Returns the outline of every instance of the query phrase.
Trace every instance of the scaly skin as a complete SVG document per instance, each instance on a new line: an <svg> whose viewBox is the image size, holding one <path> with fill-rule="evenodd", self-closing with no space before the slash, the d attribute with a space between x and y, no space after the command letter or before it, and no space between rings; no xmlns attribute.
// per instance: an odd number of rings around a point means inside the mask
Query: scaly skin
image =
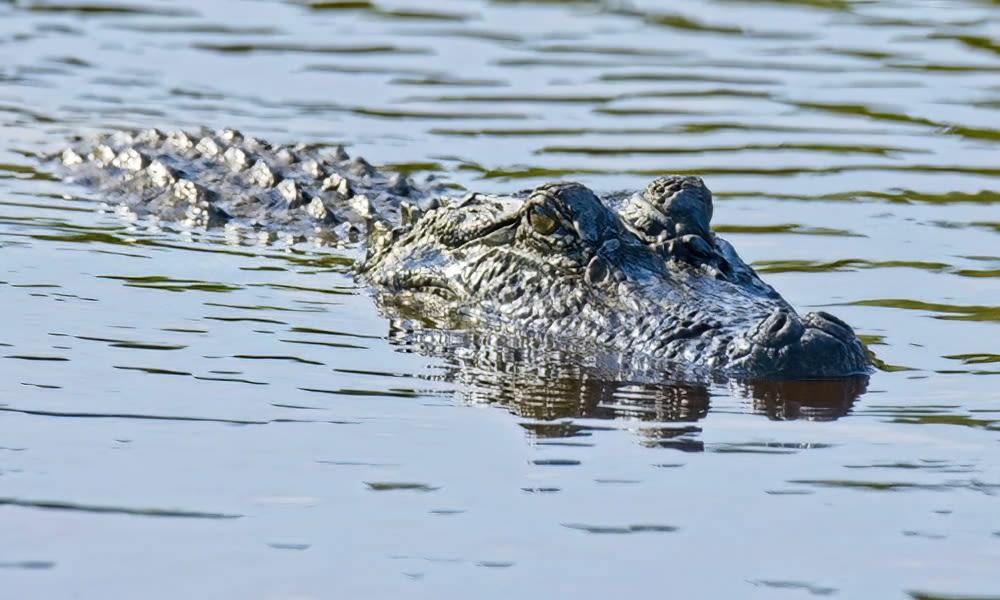
<svg viewBox="0 0 1000 600"><path fill-rule="evenodd" d="M866 374L870 368L865 349L848 325L823 312L800 315L711 230L712 195L698 177L662 177L641 192L598 197L583 185L568 183L545 184L532 192L503 196L472 194L453 200L432 177L418 183L400 175L386 176L358 157L351 161L341 149L326 152L302 146L281 149L232 131L162 134L153 130L136 135L114 134L80 143L59 157L75 177L138 216L207 227L233 225L341 240L361 231L367 233L367 255L357 269L389 316L404 316L438 329L473 329L493 332L517 347L554 347L586 354L596 351L627 370L662 369L676 379L824 379Z"/></svg>
<svg viewBox="0 0 1000 600"><path fill-rule="evenodd" d="M602 200L582 185L570 183L547 184L535 189L528 198L472 195L429 212L415 222L372 237L368 256L360 270L384 306L420 316L436 327L493 328L514 339L547 338L553 345L568 347L594 346L616 355L620 364L659 362L683 365L694 373L721 374L733 378L823 379L867 373L869 365L864 348L849 326L826 312L799 314L738 257L733 247L710 231L711 194L698 177L666 177L655 180L641 193Z"/></svg>
<svg viewBox="0 0 1000 600"><path fill-rule="evenodd" d="M350 158L342 148L326 149L299 145L291 147L275 146L232 130L164 133L152 129L134 134L120 132L79 140L57 157L69 170L71 180L97 190L124 215L195 227L237 226L264 231L334 241L362 231L370 220L397 222L410 207L431 206L446 189L430 177L418 182L397 174L383 174L360 157Z"/></svg>

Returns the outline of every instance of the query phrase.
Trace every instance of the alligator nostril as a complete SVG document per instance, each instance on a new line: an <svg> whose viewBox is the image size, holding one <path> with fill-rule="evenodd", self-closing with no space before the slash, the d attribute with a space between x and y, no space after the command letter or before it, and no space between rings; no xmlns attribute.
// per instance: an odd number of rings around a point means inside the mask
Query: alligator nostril
<svg viewBox="0 0 1000 600"><path fill-rule="evenodd" d="M798 317L786 309L776 308L768 317L763 320L753 329L751 336L755 341L769 347L781 347L799 340L804 331L804 326Z"/></svg>
<svg viewBox="0 0 1000 600"><path fill-rule="evenodd" d="M765 323L767 333L773 335L777 334L787 323L787 313L783 312L777 312L770 317Z"/></svg>
<svg viewBox="0 0 1000 600"><path fill-rule="evenodd" d="M845 322L836 316L831 314L824 311L816 311L818 312L812 313L826 321L830 322L844 328L850 329L850 326Z"/></svg>
<svg viewBox="0 0 1000 600"><path fill-rule="evenodd" d="M808 313L803 316L803 322L807 325L820 330L836 338L847 341L855 339L855 334L852 328L846 323L840 319L828 313L821 311L812 313Z"/></svg>

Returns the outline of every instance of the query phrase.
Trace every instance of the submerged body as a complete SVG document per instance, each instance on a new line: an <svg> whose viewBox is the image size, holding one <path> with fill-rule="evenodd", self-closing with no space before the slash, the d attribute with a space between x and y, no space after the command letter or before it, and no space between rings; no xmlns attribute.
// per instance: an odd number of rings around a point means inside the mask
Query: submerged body
<svg viewBox="0 0 1000 600"><path fill-rule="evenodd" d="M694 377L805 379L837 378L866 373L870 367L864 347L847 324L823 312L801 315L739 258L732 246L711 232L712 196L699 178L670 176L657 179L641 192L600 197L578 183L554 183L509 196L473 194L451 199L432 177L419 182L397 175L385 176L362 159L349 159L342 149L280 148L229 131L192 135L151 131L136 135L114 134L64 152L60 159L83 181L135 214L205 226L234 224L266 231L285 231L342 239L357 234L367 241L366 256L357 269L386 311L405 315L433 328L489 330L517 344L543 344L615 355L623 365L634 361L668 365L673 377L687 371Z"/></svg>

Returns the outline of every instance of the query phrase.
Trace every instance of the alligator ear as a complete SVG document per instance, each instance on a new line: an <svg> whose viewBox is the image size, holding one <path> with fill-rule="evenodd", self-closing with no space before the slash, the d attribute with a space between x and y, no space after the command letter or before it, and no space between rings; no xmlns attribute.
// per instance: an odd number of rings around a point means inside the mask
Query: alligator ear
<svg viewBox="0 0 1000 600"><path fill-rule="evenodd" d="M585 278L588 283L592 285L596 285L604 281L609 277L610 271L609 266L605 260L599 256L594 256L588 263L585 273Z"/></svg>
<svg viewBox="0 0 1000 600"><path fill-rule="evenodd" d="M500 227L479 238L479 243L487 247L509 247L515 242L516 236L516 227Z"/></svg>

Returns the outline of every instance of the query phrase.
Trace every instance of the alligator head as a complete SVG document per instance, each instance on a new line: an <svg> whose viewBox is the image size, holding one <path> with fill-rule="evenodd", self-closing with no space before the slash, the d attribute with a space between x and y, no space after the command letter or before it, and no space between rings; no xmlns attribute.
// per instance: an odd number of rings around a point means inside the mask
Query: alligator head
<svg viewBox="0 0 1000 600"><path fill-rule="evenodd" d="M844 377L868 372L869 364L864 347L849 326L825 312L799 314L740 258L731 245L711 232L712 195L698 177L658 178L641 193L600 198L579 183L544 184L530 193L506 197L472 194L422 213L415 211L397 228L374 230L359 273L376 289L382 305L441 328L484 327L513 339L547 339L557 347L588 348L617 354L622 362L645 361L682 366L679 371L738 378L817 379Z"/></svg>

